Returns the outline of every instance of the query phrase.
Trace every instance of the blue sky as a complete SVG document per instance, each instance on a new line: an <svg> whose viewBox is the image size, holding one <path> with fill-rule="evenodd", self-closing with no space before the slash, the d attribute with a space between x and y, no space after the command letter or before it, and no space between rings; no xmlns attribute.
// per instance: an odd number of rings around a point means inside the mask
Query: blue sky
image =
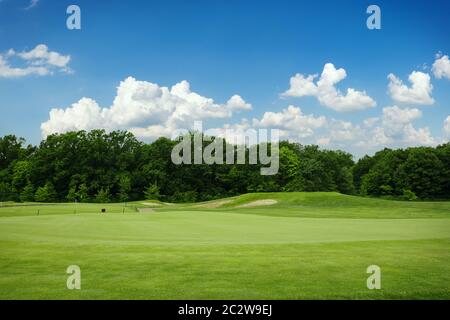
<svg viewBox="0 0 450 320"><path fill-rule="evenodd" d="M324 147L344 149L356 153L370 153L386 146L397 147L443 143L450 135L450 122L447 136L444 122L450 114L450 83L445 56L450 55L450 2L446 1L247 1L63 1L38 0L32 7L30 0L2 0L0 4L0 51L9 68L25 68L38 65L48 70L17 76L0 72L0 135L11 133L24 137L31 143L39 143L43 134L73 129L103 126L107 129L130 129L145 140L154 139L155 132L167 133L184 125L188 128L196 116L212 128L241 123L243 118L252 126L282 129L287 138L305 143L319 143ZM154 100L153 93L146 94L138 103L120 98L116 108L119 113L92 114L93 119L80 119L96 104L101 108L111 108L118 93L116 88L128 77L133 77L122 88L123 97L150 90L147 83L169 88L184 80L189 82L191 91L206 99L186 98L172 92L165 99ZM294 94L281 96L290 88L290 79L298 73L305 76L319 74L312 82L316 87L326 63L332 63L336 70L344 69L347 76L332 87L340 91L341 105L349 104L348 108L339 108L337 99L326 100L331 87L319 88L315 94L307 94L303 87L293 88ZM402 87L412 88L407 76L415 71L428 75L432 91L420 97ZM39 44L62 57L71 57L68 63L33 60L33 50ZM67 30L66 25L66 7L76 3L81 9L81 30ZM366 9L371 3L381 7L381 30L369 30L366 26ZM352 102L345 97L347 88L351 88L369 98L377 104ZM226 103L234 94L252 106L250 111L243 102L234 106ZM389 91L388 76L391 72L402 84ZM83 97L91 98L69 114L64 112ZM60 109L60 114L50 119L49 111L54 108ZM179 108L185 108L191 116L180 116ZM122 119L137 111L136 117L128 121ZM49 121L47 131L43 132L41 124ZM147 105L154 105L151 112L146 109ZM370 126L363 122L372 118ZM432 68L439 58L441 63Z"/></svg>

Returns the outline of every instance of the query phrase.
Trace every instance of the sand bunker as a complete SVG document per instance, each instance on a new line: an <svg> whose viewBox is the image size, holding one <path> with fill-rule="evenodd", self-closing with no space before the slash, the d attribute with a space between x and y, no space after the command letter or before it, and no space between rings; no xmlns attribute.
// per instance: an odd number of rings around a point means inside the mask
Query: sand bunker
<svg viewBox="0 0 450 320"><path fill-rule="evenodd" d="M262 200L258 200L254 201L241 205L237 206L236 208L254 207L261 206L267 206L276 204L279 201L272 199L266 199Z"/></svg>
<svg viewBox="0 0 450 320"><path fill-rule="evenodd" d="M225 204L231 203L234 200L227 199L226 200L222 200L214 201L198 205L194 206L196 207L203 208L217 208Z"/></svg>
<svg viewBox="0 0 450 320"><path fill-rule="evenodd" d="M144 202L140 203L147 206L155 207L162 206L162 204L158 203Z"/></svg>
<svg viewBox="0 0 450 320"><path fill-rule="evenodd" d="M138 212L141 213L150 213L155 211L151 208L137 208Z"/></svg>

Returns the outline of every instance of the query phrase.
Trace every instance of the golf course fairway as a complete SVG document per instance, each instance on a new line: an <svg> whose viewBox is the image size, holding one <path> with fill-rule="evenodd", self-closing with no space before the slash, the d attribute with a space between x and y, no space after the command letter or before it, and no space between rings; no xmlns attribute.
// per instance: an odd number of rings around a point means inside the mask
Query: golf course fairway
<svg viewBox="0 0 450 320"><path fill-rule="evenodd" d="M201 203L187 204L170 204L154 201L144 201L125 204L3 204L0 210L0 299L450 299L450 202L403 202L348 196L335 193L258 193ZM68 275L65 270L72 265L80 266L81 274L81 290L69 290L66 285ZM379 266L381 271L381 290L368 290L366 283L369 275L366 271L370 265Z"/></svg>

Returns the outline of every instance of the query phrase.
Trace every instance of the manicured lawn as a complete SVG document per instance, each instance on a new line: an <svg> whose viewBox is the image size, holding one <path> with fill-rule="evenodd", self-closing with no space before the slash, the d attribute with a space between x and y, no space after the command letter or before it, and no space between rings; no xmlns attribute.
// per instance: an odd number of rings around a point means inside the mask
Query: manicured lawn
<svg viewBox="0 0 450 320"><path fill-rule="evenodd" d="M215 202L180 205L159 204L138 214L133 206L152 206L146 201L133 203L124 208L123 204L78 204L75 214L75 204L13 207L0 208L0 298L5 299L328 299L350 298L355 299L450 299L450 203L396 202L345 196L333 193L281 193L277 194L251 194L233 198L219 205ZM376 264L382 268L382 290L368 290L366 286L366 267ZM81 269L81 290L67 290L65 269L70 265L79 265ZM266 199L277 200L276 204L264 206L239 206ZM107 214L100 214L101 208L107 208ZM39 207L40 215L35 214Z"/></svg>
<svg viewBox="0 0 450 320"><path fill-rule="evenodd" d="M14 217L21 216L34 216L70 214L89 213L100 213L103 208L109 213L137 212L132 204L90 204L82 203L74 204L76 203L58 204L10 204L10 203L2 207L0 205L0 217L5 217L10 216Z"/></svg>

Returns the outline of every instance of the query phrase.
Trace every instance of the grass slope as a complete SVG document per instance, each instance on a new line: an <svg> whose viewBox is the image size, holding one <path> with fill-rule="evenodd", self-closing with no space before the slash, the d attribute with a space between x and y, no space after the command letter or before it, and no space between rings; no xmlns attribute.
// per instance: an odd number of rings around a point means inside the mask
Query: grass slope
<svg viewBox="0 0 450 320"><path fill-rule="evenodd" d="M251 202L266 199L278 200L278 203L273 205L248 208L239 208L238 213L248 213L262 215L294 217L360 218L446 218L450 217L450 202L416 202L396 201L372 198L366 198L330 192L294 192L290 193L257 193L247 194L236 197L228 198L230 201L216 208L226 211L230 208L232 212L236 212L236 207ZM184 209L191 207L198 209L208 210L208 203L212 203L223 200L216 200L203 203L203 208L197 204L185 205L178 205L177 208ZM171 206L170 210L176 209Z"/></svg>
<svg viewBox="0 0 450 320"><path fill-rule="evenodd" d="M351 298L356 299L450 299L450 202L414 203L352 197L333 193L262 193L234 197L218 203L184 204L173 205L160 203L156 206L148 201L137 202L125 207L120 204L81 204L26 206L12 206L0 208L0 298L5 299L327 299ZM82 274L82 290L66 290L66 267L73 264L80 265ZM366 267L373 264L380 265L382 272L382 290L368 290L366 286ZM276 204L266 206L237 208L243 204L266 199L278 200ZM134 207L154 207L150 213L137 213ZM99 214L101 208L107 208L107 214ZM35 214L39 207L40 215Z"/></svg>

